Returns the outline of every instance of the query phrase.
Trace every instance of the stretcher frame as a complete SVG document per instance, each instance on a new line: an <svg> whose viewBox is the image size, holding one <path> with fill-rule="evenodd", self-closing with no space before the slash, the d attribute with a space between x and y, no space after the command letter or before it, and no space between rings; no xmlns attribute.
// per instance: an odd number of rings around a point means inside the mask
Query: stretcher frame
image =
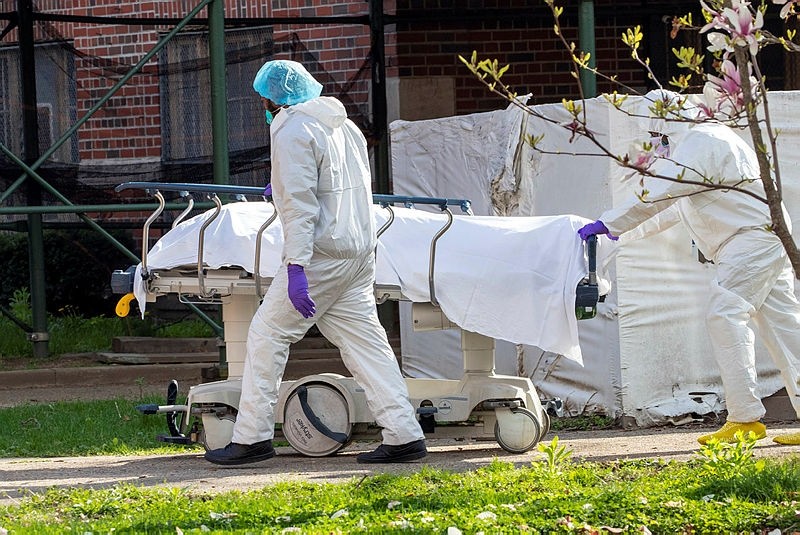
<svg viewBox="0 0 800 535"><path fill-rule="evenodd" d="M186 404L176 404L179 386L173 379L167 389L167 405L141 405L138 410L146 414L166 414L169 434L158 436L161 441L184 444L201 443L208 449L223 447L230 441L238 408L249 324L270 281L260 276L261 236L277 216L277 211L260 227L256 241L253 274L241 268L211 269L203 263L204 231L223 208L219 195L226 194L241 202L254 195L270 203L261 188L210 184L131 182L119 185L115 190L141 189L158 199L159 206L143 225L142 273L149 303L166 294L176 294L183 303L221 303L227 363L227 379L190 386ZM435 269L437 242L453 223L452 206L459 206L464 213L472 215L469 200L388 195L373 195L373 201L389 211L389 219L377 232L379 238L394 221L393 204L402 204L408 208L420 203L439 207L446 220L431 241L429 259L430 303L411 303L414 330L460 329L464 372L461 379L406 378L410 398L426 437L494 440L509 453L522 453L534 447L549 432L551 415L560 415L561 400L541 401L530 378L495 374L495 339L459 328L442 313L436 298ZM353 440L379 440L380 430L369 412L364 393L352 378L332 373L322 373L282 382L275 411L276 437L282 436L300 453L311 457L332 455ZM198 258L195 266L152 271L147 264L150 225L158 219L166 204L162 191L177 192L187 203L187 208L172 222L175 227L192 211L194 195L202 195L214 202L216 211L202 226L198 236ZM576 310L579 320L594 316L599 296L595 271L595 240L588 241L589 274L577 287ZM376 303L408 300L398 286L375 284ZM117 294L131 292L134 267L114 272L111 286Z"/></svg>

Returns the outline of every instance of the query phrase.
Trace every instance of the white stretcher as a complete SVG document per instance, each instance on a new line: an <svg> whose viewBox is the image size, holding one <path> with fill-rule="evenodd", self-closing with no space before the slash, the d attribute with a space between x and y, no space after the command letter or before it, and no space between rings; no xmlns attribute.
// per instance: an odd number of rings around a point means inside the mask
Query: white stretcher
<svg viewBox="0 0 800 535"><path fill-rule="evenodd" d="M559 400L541 401L529 378L494 374L494 338L530 344L580 360L576 320L593 317L599 294L595 270L595 241L585 248L575 231L588 221L576 216L509 218L454 215L449 206L457 206L470 215L468 200L375 195L375 215L379 241L376 251L376 301L411 300L414 330L461 329L464 376L459 380L406 378L409 394L424 431L431 436L468 436L474 439L495 439L505 451L520 453L533 448L549 430L549 412L556 414ZM127 294L119 303L137 299L141 310L164 294L175 294L184 302L219 303L222 307L228 379L191 386L186 405L177 405L177 382L169 385L166 405L139 407L145 413L166 413L170 434L159 438L176 443L200 442L211 450L229 443L238 407L249 323L281 262L282 233L272 203L263 198L261 188L196 184L126 183L116 189L144 189L161 203L144 225L142 263L113 273L113 291ZM380 437L361 390L352 378L325 373L283 382L275 414L276 428L298 452L311 456L331 455L354 439ZM166 205L163 192L178 192L189 204L170 230L150 249L147 235ZM183 219L192 208L194 194L210 198L217 207L190 219ZM438 207L440 213L410 208L421 203ZM239 201L223 204L218 195L232 195ZM243 202L250 196L260 200Z"/></svg>

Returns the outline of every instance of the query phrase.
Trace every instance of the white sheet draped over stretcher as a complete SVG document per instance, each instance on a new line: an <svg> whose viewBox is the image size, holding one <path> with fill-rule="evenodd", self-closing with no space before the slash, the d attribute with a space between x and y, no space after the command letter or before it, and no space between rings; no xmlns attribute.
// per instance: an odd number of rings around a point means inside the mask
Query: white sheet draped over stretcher
<svg viewBox="0 0 800 535"><path fill-rule="evenodd" d="M435 295L445 315L463 329L515 343L533 344L582 363L574 306L576 286L587 273L583 244L575 232L589 220L573 215L542 217L488 217L455 215L453 224L438 241L435 256ZM446 214L394 207L395 220L382 235L377 250L376 284L399 286L405 298L417 302L430 302L429 269L430 245L435 235L447 222ZM224 205L220 214L205 230L203 265L213 269L239 266L252 274L254 267L255 240L259 228L272 213L272 205L265 202L241 202ZM150 272L184 266L196 269L199 231L213 210L181 223L162 237L147 254L147 267ZM280 223L278 218L263 235L260 270L262 277L272 277L280 266L282 239ZM146 289L140 276L141 264L137 269L134 291L143 314L146 306ZM373 211L378 229L388 220L388 211L376 205Z"/></svg>

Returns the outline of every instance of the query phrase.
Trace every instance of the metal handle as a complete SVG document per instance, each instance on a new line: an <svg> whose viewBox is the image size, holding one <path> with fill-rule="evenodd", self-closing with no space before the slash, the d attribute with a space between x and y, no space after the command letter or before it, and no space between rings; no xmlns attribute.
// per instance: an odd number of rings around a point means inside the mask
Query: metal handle
<svg viewBox="0 0 800 535"><path fill-rule="evenodd" d="M209 195L209 197L216 205L215 212L204 222L199 231L198 246L197 269L198 282L201 297L213 297L205 291L203 266L204 244L204 236L206 228L216 219L221 211L222 203L216 194Z"/></svg>
<svg viewBox="0 0 800 535"><path fill-rule="evenodd" d="M382 204L382 207L389 211L389 218L386 223L384 223L376 233L378 239L386 231L393 222L395 218L394 211L390 205Z"/></svg>
<svg viewBox="0 0 800 535"><path fill-rule="evenodd" d="M164 210L166 204L163 195L158 191L154 191L153 196L159 201L159 206L148 218L143 226L142 249L142 277L146 279L149 275L147 267L147 252L149 248L149 229L152 224L161 214Z"/></svg>
<svg viewBox="0 0 800 535"><path fill-rule="evenodd" d="M257 295L263 299L265 292L262 292L262 278L260 274L261 243L263 234L269 226L274 222L278 215L273 202L269 201L273 206L273 213L259 229L256 239L254 267L254 277Z"/></svg>
<svg viewBox="0 0 800 535"><path fill-rule="evenodd" d="M194 207L194 200L191 196L189 192L184 190L180 192L180 197L187 199L187 206L175 219L172 224L172 228L174 228L184 220Z"/></svg>
<svg viewBox="0 0 800 535"><path fill-rule="evenodd" d="M453 224L453 214L446 206L442 209L448 215L448 220L444 227L439 230L434 237L431 243L430 250L429 273L429 283L430 301L435 306L440 306L435 295L435 282L434 278L435 274L435 266L436 246L438 241L441 237Z"/></svg>

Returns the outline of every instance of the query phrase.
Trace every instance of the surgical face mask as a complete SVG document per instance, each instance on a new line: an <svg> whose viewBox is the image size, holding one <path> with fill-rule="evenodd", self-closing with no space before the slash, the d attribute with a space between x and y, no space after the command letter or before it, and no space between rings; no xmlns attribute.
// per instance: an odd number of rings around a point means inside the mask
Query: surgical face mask
<svg viewBox="0 0 800 535"><path fill-rule="evenodd" d="M265 109L265 117L267 125L270 125L274 120L275 116L279 113L283 106L276 106L271 109Z"/></svg>

